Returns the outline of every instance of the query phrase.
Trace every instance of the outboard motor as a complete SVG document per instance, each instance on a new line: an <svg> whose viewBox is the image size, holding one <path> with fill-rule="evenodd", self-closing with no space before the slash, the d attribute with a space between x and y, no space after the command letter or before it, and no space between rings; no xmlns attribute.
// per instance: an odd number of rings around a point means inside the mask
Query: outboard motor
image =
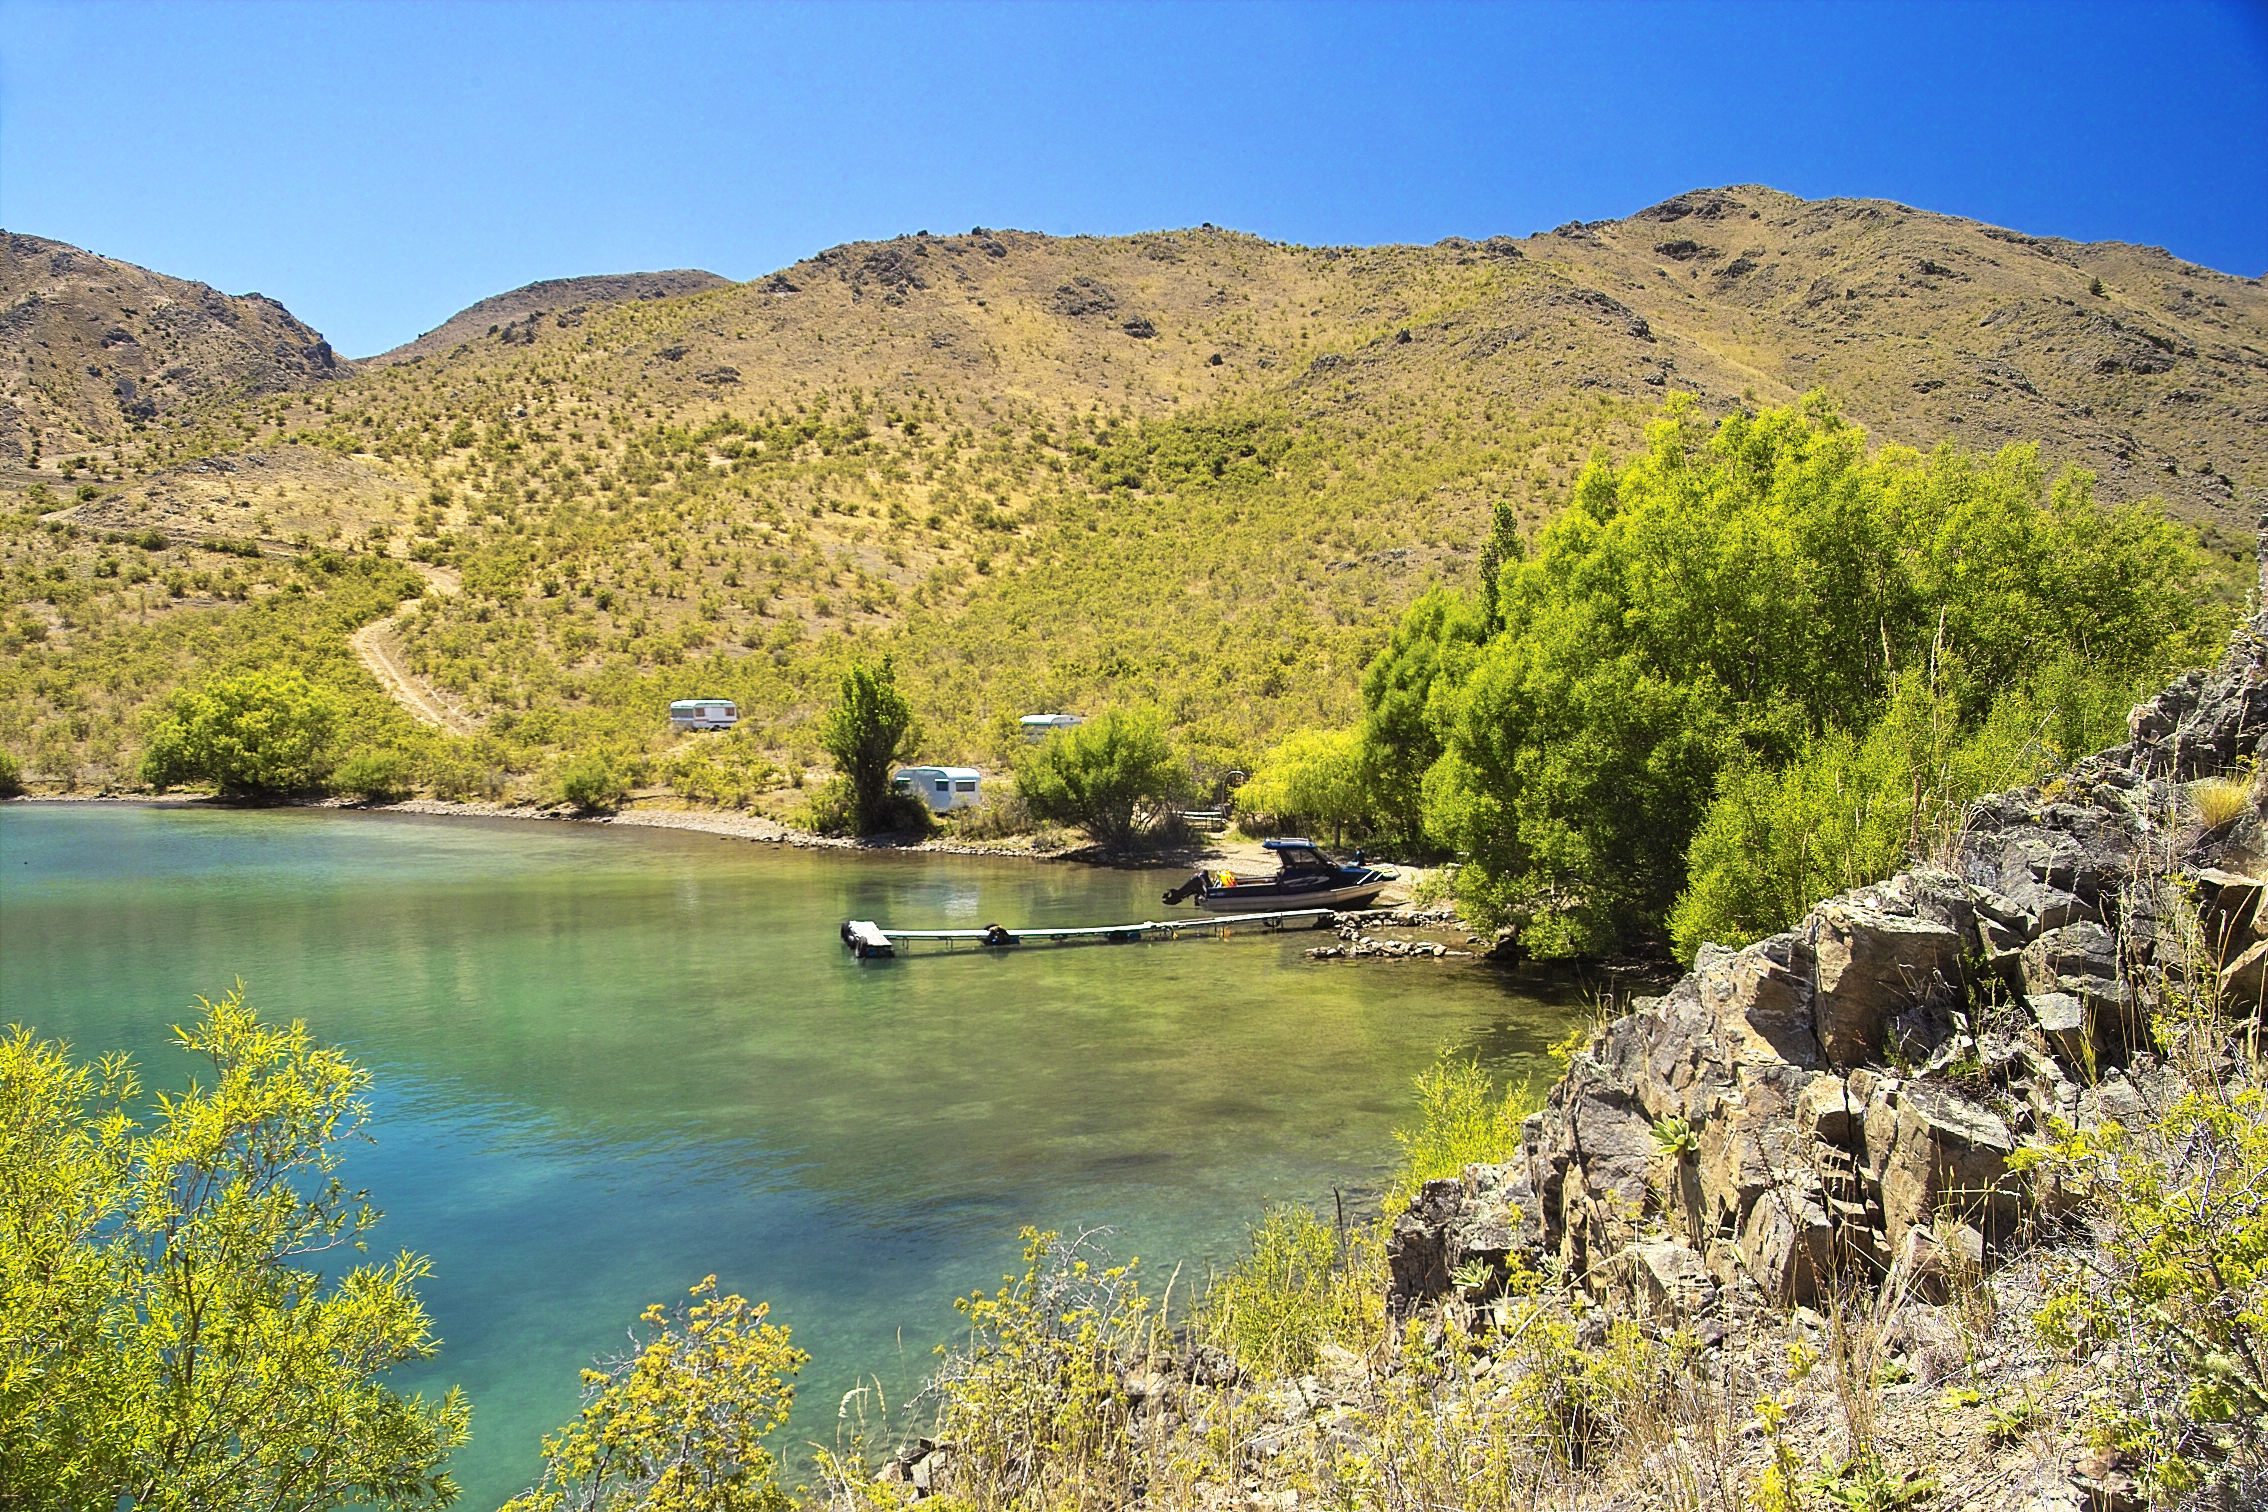
<svg viewBox="0 0 2268 1512"><path fill-rule="evenodd" d="M1189 898L1202 895L1207 889L1210 881L1208 873L1199 870L1179 887L1166 891L1162 896L1163 903L1170 906L1178 904Z"/></svg>

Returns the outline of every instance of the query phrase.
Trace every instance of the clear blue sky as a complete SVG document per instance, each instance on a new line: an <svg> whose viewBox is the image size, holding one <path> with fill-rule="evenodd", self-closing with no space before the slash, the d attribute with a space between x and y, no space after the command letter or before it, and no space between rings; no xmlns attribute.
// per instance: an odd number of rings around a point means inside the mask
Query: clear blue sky
<svg viewBox="0 0 2268 1512"><path fill-rule="evenodd" d="M541 277L684 265L749 278L844 240L981 225L1108 234L1207 221L1301 243L1357 243L1516 233L1625 213L1692 186L1757 181L1806 196L1880 196L2046 234L2146 242L2248 277L2268 270L2268 0L2198 3L1281 5L861 4L55 4L0 0L0 223L236 291L264 291L358 356L407 340L474 299Z"/></svg>

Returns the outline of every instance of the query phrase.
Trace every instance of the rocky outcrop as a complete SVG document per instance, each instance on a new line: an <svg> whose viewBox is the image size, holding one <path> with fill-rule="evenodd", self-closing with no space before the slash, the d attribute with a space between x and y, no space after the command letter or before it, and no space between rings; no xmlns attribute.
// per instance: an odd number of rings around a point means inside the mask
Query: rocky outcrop
<svg viewBox="0 0 2268 1512"><path fill-rule="evenodd" d="M1987 1267L2030 1208L2054 1195L2031 1191L2013 1155L2051 1119L2131 1115L2152 1075L2142 1001L2128 969L2172 951L2201 951L2237 1011L2258 1010L2268 966L2262 881L2226 859L2260 852L2258 805L2224 835L2184 819L2182 784L2237 770L2259 753L2268 725L2268 628L2255 620L2216 669L2188 675L2131 715L2129 745L2092 758L2056 782L1979 801L1942 866L1922 867L1816 905L1796 927L1738 950L1705 947L1690 974L1597 1033L1526 1126L1516 1159L1429 1184L1391 1234L1391 1302L1400 1312L1463 1287L1484 1295L1518 1257L1629 1308L1705 1316L1732 1289L1784 1304L1810 1302L1831 1284L1897 1281L1925 1292L1961 1266ZM2194 900L2198 928L2176 930L2168 896Z"/></svg>

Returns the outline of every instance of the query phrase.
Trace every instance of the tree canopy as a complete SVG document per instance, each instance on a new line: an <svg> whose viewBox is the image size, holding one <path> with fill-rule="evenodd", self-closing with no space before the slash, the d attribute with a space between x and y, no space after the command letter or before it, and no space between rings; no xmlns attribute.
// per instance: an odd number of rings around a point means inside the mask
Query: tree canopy
<svg viewBox="0 0 2268 1512"><path fill-rule="evenodd" d="M2101 710L2168 669L2206 656L2225 619L2191 538L2146 506L2099 507L2082 472L2049 481L2034 447L2012 446L1987 459L1954 449L1866 451L1865 436L1822 399L1709 424L1691 400L1678 395L1650 429L1647 449L1621 467L1594 459L1565 509L1522 550L1492 536L1494 631L1478 606L1450 594L1420 599L1365 680L1365 747L1385 812L1408 811L1414 791L1425 830L1465 858L1459 893L1482 915L1515 923L1538 954L1583 954L1660 940L1688 880L1688 847L1721 800L1747 817L1718 816L1711 856L1777 803L1783 830L1820 805L1794 796L1814 772L1768 804L1764 790L1803 762L1849 765L1901 698L1927 701L1951 751L2003 713L1996 764L1974 750L1921 775L1939 807L2030 775L2055 742L2099 735ZM1693 903L1680 918L1680 941L1776 928L1785 909ZM1866 845L1816 832L1811 844L1844 846L1817 874L1842 878L1890 860L1872 820ZM1873 793L1913 784L1913 741L1885 738L1868 758ZM2020 699L2041 738L2012 739L2012 699Z"/></svg>
<svg viewBox="0 0 2268 1512"><path fill-rule="evenodd" d="M161 789L186 782L210 782L227 797L272 798L318 789L330 768L343 707L337 697L293 669L277 668L228 675L177 694L151 734L143 760L144 779Z"/></svg>
<svg viewBox="0 0 2268 1512"><path fill-rule="evenodd" d="M1188 777L1155 709L1110 710L1073 728L1058 732L1018 756L1016 772L1019 789L1035 817L1078 826L1105 849L1120 850L1131 844L1143 828L1187 791Z"/></svg>
<svg viewBox="0 0 2268 1512"><path fill-rule="evenodd" d="M911 751L918 737L911 705L897 687L893 660L885 655L878 663L856 660L841 675L838 700L821 724L821 742L849 789L853 824L860 835L891 829L896 816L891 787L892 771Z"/></svg>

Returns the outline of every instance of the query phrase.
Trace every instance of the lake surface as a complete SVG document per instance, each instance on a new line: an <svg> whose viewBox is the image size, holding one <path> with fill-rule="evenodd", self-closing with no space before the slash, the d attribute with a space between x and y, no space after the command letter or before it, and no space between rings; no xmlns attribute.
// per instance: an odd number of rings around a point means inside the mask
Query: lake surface
<svg viewBox="0 0 2268 1512"><path fill-rule="evenodd" d="M1107 1227L1156 1281L1233 1261L1249 1224L1276 1201L1330 1208L1333 1189L1374 1190L1411 1108L1410 1079L1447 1045L1519 1080L1579 1010L1574 990L1472 964L1307 962L1303 934L854 962L835 937L844 916L914 927L1115 923L1155 916L1164 874L957 857L809 852L667 831L323 812L11 804L0 808L0 1017L70 1041L77 1053L132 1049L150 1087L178 1086L188 1067L166 1044L167 1029L241 977L266 1017L298 1017L374 1071L372 1144L354 1147L347 1172L385 1210L371 1252L424 1251L436 1268L422 1292L446 1347L412 1386L464 1385L474 1404L474 1440L454 1464L470 1508L493 1507L532 1478L539 1435L576 1411L578 1367L619 1345L640 1309L716 1272L723 1288L763 1299L812 1355L785 1440L831 1442L843 1393L877 1379L894 1405L919 1383L956 1324L952 1298L997 1283L1017 1263L1019 1227Z"/></svg>

